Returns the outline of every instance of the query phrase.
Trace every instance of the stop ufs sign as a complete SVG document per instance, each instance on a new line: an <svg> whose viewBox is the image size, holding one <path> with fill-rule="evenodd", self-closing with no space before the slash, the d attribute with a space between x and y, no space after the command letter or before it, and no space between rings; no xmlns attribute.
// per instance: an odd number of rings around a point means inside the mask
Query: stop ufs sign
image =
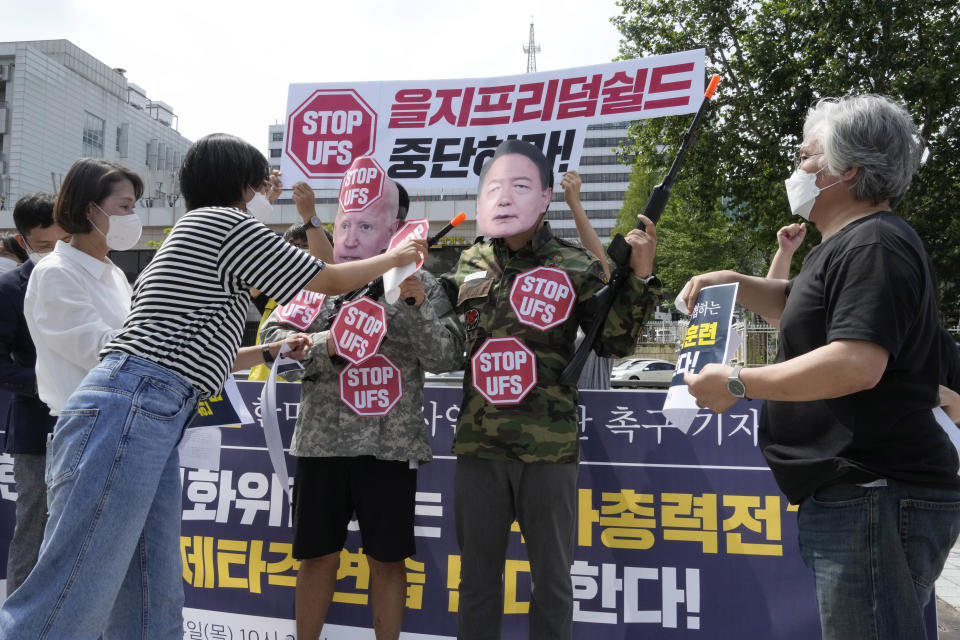
<svg viewBox="0 0 960 640"><path fill-rule="evenodd" d="M384 171L377 161L369 156L363 156L356 159L344 175L339 192L338 203L341 210L346 213L356 212L366 209L382 197L385 176Z"/></svg>
<svg viewBox="0 0 960 640"><path fill-rule="evenodd" d="M389 242L388 246L388 250L394 249L407 239L412 238L424 239L428 237L429 231L429 221L426 219L409 220L396 232ZM422 253L416 268L418 271L422 266L424 262Z"/></svg>
<svg viewBox="0 0 960 640"><path fill-rule="evenodd" d="M385 310L382 305L366 297L361 297L343 305L332 324L330 331L337 354L354 364L362 362L377 352L386 332Z"/></svg>
<svg viewBox="0 0 960 640"><path fill-rule="evenodd" d="M388 358L381 354L377 354L358 364L351 364L340 372L340 399L359 416L382 416L387 414L402 397L402 382L400 369Z"/></svg>
<svg viewBox="0 0 960 640"><path fill-rule="evenodd" d="M293 300L285 305L278 306L275 311L278 319L302 331L307 330L321 311L325 295L323 294L306 290L302 290Z"/></svg>
<svg viewBox="0 0 960 640"><path fill-rule="evenodd" d="M563 270L547 267L538 267L520 274L515 278L510 295L510 304L519 322L543 330L547 330L560 324L569 318L576 300L576 294L568 274Z"/></svg>
<svg viewBox="0 0 960 640"><path fill-rule="evenodd" d="M315 91L296 109L288 116L286 152L308 178L337 178L343 175L356 157L373 154L375 147L377 113L352 89L322 89Z"/></svg>
<svg viewBox="0 0 960 640"><path fill-rule="evenodd" d="M512 337L488 338L471 359L472 384L477 391L492 404L497 405L519 403L537 383L537 371L535 354L519 340Z"/></svg>

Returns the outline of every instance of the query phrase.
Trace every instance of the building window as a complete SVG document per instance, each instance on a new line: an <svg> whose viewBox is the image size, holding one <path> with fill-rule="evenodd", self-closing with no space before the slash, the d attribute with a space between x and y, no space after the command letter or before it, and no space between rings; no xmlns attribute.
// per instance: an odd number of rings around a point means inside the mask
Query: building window
<svg viewBox="0 0 960 640"><path fill-rule="evenodd" d="M611 148L615 147L622 143L629 143L631 138L625 137L598 137L596 138L586 138L584 141L584 148L610 147Z"/></svg>
<svg viewBox="0 0 960 640"><path fill-rule="evenodd" d="M85 111L85 120L82 139L83 143L82 153L84 157L100 158L104 158L105 120Z"/></svg>
<svg viewBox="0 0 960 640"><path fill-rule="evenodd" d="M282 150L277 148L276 148L268 150L270 151L270 157L272 158L276 158L281 156L281 154Z"/></svg>
<svg viewBox="0 0 960 640"><path fill-rule="evenodd" d="M281 131L271 132L271 141L274 142L281 142L283 139L283 132Z"/></svg>

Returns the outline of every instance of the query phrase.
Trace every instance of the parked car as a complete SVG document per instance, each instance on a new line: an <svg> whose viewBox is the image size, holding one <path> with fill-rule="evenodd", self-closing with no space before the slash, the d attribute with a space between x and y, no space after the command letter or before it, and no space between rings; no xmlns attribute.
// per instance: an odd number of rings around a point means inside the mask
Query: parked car
<svg viewBox="0 0 960 640"><path fill-rule="evenodd" d="M674 374L675 364L668 361L656 359L631 359L621 363L614 367L611 376L611 386L649 386L661 388L667 388Z"/></svg>

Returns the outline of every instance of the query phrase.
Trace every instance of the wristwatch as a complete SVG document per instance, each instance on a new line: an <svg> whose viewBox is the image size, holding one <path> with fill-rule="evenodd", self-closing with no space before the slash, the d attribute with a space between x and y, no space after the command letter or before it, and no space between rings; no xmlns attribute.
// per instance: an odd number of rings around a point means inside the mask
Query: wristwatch
<svg viewBox="0 0 960 640"><path fill-rule="evenodd" d="M656 289L662 289L662 284L658 277L652 273L645 278L640 278L639 276L635 276L639 280L645 285L649 288Z"/></svg>
<svg viewBox="0 0 960 640"><path fill-rule="evenodd" d="M315 215L304 223L304 227L317 228L321 227L322 223L319 217Z"/></svg>
<svg viewBox="0 0 960 640"><path fill-rule="evenodd" d="M265 364L270 365L275 359L271 353L269 344L263 344L261 348L263 359Z"/></svg>
<svg viewBox="0 0 960 640"><path fill-rule="evenodd" d="M750 399L746 395L746 389L744 384L740 377L740 374L743 367L738 365L733 368L731 374L728 378L727 387L730 394L737 398Z"/></svg>

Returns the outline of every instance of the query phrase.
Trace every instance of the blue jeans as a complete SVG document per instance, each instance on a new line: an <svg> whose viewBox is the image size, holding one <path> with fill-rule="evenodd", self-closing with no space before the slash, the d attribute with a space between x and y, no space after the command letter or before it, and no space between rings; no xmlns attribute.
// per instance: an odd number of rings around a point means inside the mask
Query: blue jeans
<svg viewBox="0 0 960 640"><path fill-rule="evenodd" d="M930 598L935 582L960 531L960 490L925 487L887 480L887 486L875 487L841 484L819 489L801 503L798 516L800 550L804 561L814 574L823 640L905 640L926 638L922 610Z"/></svg>
<svg viewBox="0 0 960 640"><path fill-rule="evenodd" d="M181 494L176 445L197 404L197 393L184 378L156 364L133 356L110 354L88 374L69 400L56 425L47 455L48 522L36 567L0 609L0 637L9 640L62 639L182 639L183 594L179 545Z"/></svg>

